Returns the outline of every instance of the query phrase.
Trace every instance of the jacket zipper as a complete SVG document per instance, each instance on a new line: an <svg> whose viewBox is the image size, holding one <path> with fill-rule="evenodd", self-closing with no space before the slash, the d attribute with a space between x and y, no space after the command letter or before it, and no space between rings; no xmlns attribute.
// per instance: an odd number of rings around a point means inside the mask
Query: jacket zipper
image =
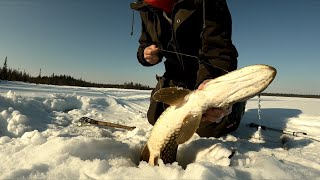
<svg viewBox="0 0 320 180"><path fill-rule="evenodd" d="M176 31L174 30L174 26L173 24L176 23L175 17L174 19L176 12L175 14L173 13L176 5L181 2L177 2L173 7L171 14L172 24L171 24L172 32L172 37L174 42L175 48L177 52L177 54L176 54L178 58L179 62L182 67L182 71L184 71L184 65L182 56L180 55L181 53L176 37Z"/></svg>

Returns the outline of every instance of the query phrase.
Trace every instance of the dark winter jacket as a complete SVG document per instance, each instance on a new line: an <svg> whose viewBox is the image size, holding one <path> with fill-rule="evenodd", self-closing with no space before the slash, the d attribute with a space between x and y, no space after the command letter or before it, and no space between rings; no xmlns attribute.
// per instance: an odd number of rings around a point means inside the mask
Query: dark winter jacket
<svg viewBox="0 0 320 180"><path fill-rule="evenodd" d="M237 53L236 49L232 43L231 38L232 25L230 13L225 0L179 0L173 8L171 15L167 15L173 20L171 25L168 20L163 14L161 10L151 7L142 1L131 3L131 8L140 12L142 23L142 30L139 42L140 44L137 55L140 63L145 66L152 66L143 58L143 51L148 46L154 44L163 49L189 55L189 56L162 51L159 54L160 60L164 57L166 58L165 65L166 70L164 77L178 82L185 83L189 89L196 89L199 84L204 80L209 78L213 78L221 75L228 71L236 70L237 66Z"/></svg>

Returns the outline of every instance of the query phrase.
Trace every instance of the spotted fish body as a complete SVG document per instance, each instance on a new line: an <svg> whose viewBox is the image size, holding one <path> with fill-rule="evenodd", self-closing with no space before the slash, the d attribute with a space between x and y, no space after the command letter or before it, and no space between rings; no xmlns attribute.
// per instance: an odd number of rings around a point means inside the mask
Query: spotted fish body
<svg viewBox="0 0 320 180"><path fill-rule="evenodd" d="M153 97L155 100L163 102L170 105L159 117L154 126L147 142L141 153L141 160L146 161L151 165L157 165L159 157L166 163L171 163L176 161L177 146L187 141L191 138L198 128L203 114L208 108L226 108L235 103L249 99L266 89L276 76L276 69L267 65L252 65L231 72L227 74L214 79L209 80L205 85L203 89L192 91L178 87L164 88L156 92Z"/></svg>

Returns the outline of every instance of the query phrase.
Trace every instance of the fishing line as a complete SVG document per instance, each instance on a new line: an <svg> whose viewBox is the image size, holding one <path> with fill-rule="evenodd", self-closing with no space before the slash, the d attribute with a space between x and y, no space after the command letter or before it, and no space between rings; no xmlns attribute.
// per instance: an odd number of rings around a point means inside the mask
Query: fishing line
<svg viewBox="0 0 320 180"><path fill-rule="evenodd" d="M163 52L165 52L179 55L193 58L197 59L199 63L201 63L211 66L215 68L217 68L227 73L228 73L230 72L222 68L209 63L202 60L197 56L195 56L183 53L176 52L168 50L162 49L160 48L159 50Z"/></svg>
<svg viewBox="0 0 320 180"><path fill-rule="evenodd" d="M167 52L179 55L181 55L194 58L198 59L198 57L196 56L191 55L182 53L180 53L168 50L162 49L160 49L160 51Z"/></svg>
<svg viewBox="0 0 320 180"><path fill-rule="evenodd" d="M261 114L261 94L258 94L258 116L260 125L260 127L262 123Z"/></svg>
<svg viewBox="0 0 320 180"><path fill-rule="evenodd" d="M262 123L261 112L261 94L258 94L258 113L259 125L257 130L259 134L260 136L261 134L261 127Z"/></svg>

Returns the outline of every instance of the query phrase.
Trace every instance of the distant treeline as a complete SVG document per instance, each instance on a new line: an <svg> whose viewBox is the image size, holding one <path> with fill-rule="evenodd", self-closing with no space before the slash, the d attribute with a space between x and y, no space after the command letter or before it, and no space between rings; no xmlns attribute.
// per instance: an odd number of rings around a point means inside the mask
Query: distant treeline
<svg viewBox="0 0 320 180"><path fill-rule="evenodd" d="M151 90L152 88L148 86L140 84L141 83L126 82L122 84L110 84L94 83L85 81L80 78L80 79L73 78L72 76L68 75L55 75L54 73L50 76L42 76L41 73L41 68L38 76L34 77L30 75L24 71L23 72L15 69L8 68L7 61L7 57L6 57L3 66L4 67L0 67L0 80L19 81L40 84L63 85L75 86L86 87L91 87L114 88L132 89L147 90ZM320 95L312 95L296 94L274 93L261 93L262 96L270 96L291 97L314 98L320 98Z"/></svg>
<svg viewBox="0 0 320 180"><path fill-rule="evenodd" d="M320 98L320 95L309 95L297 94L293 94L277 93L261 93L262 96L272 96L287 97L294 97L309 98Z"/></svg>
<svg viewBox="0 0 320 180"><path fill-rule="evenodd" d="M134 89L144 90L148 90L153 89L148 86L140 84L141 83L126 82L122 84L110 84L94 83L85 81L80 78L80 79L73 78L72 76L68 75L55 75L54 73L50 76L42 76L41 73L41 68L39 73L40 74L36 77L30 75L24 71L23 72L15 69L9 68L8 69L7 61L7 57L6 57L4 62L3 67L0 67L0 80L17 81L19 81L40 84L62 85L76 86L85 87L94 87L113 88Z"/></svg>

